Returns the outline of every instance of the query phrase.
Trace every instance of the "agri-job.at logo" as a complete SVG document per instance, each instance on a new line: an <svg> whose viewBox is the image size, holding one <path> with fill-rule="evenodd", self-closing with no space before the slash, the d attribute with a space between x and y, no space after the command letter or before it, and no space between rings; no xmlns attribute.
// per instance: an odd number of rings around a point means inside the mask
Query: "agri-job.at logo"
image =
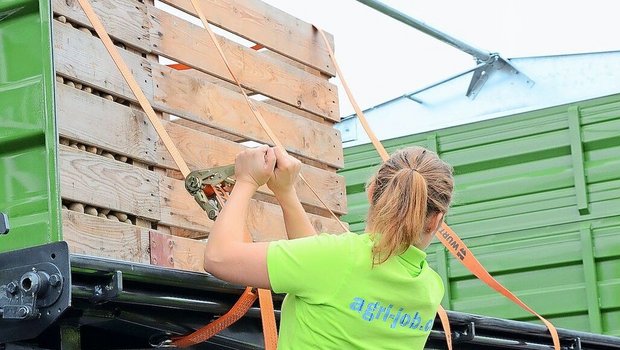
<svg viewBox="0 0 620 350"><path fill-rule="evenodd" d="M383 305L378 301L374 302L368 302L363 298L355 297L350 305L350 309L359 313L362 319L369 322L376 320L382 321L392 329L396 328L398 325L402 328L407 328L424 332L428 332L432 329L434 318L430 318L425 322L418 311L414 313L405 311L403 307L396 308L393 304Z"/></svg>
<svg viewBox="0 0 620 350"><path fill-rule="evenodd" d="M467 249L464 247L460 247L459 243L455 241L455 240L449 232L442 227L439 227L439 232L444 239L446 240L447 244L457 252L456 254L457 256L460 260L464 260L467 255Z"/></svg>

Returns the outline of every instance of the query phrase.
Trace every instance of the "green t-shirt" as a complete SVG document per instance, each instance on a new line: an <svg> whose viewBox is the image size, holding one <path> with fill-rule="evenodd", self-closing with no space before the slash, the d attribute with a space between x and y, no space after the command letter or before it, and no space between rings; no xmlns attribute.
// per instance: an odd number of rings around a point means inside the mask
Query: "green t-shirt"
<svg viewBox="0 0 620 350"><path fill-rule="evenodd" d="M276 241L269 244L267 259L269 279L273 290L277 293L288 293L282 306L279 349L423 349L433 324L438 306L443 296L444 288L440 276L427 265L425 253L412 246L401 255L392 257L382 264L373 267L371 251L373 243L369 234L346 233L341 235L322 234L317 236L286 241Z"/></svg>

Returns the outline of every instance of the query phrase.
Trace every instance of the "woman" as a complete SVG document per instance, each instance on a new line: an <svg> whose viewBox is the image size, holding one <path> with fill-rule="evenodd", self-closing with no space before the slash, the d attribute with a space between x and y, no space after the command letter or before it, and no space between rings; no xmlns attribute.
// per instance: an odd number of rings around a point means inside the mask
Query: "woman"
<svg viewBox="0 0 620 350"><path fill-rule="evenodd" d="M213 227L205 252L205 269L217 277L230 282L273 290L277 293L288 293L282 306L279 349L423 349L444 291L441 279L426 263L424 250L428 247L450 204L453 187L452 169L432 152L419 147L412 147L394 153L368 182L367 191L370 204L366 234L316 235L296 195L294 186L301 166L300 162L278 150L266 146L244 151L238 155L235 164L236 184L226 205ZM274 193L282 208L289 241L244 243L243 234L250 200L257 188L266 183Z"/></svg>

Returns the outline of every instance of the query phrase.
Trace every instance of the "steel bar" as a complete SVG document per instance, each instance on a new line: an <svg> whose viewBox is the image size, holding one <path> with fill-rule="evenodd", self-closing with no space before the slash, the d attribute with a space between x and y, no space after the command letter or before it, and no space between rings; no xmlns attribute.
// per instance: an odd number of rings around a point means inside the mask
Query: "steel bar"
<svg viewBox="0 0 620 350"><path fill-rule="evenodd" d="M493 59L493 54L487 51L477 48L436 29L423 22L403 13L376 0L357 0L357 1L378 11L420 31L428 35L452 46L475 57L477 61L484 63L489 62Z"/></svg>

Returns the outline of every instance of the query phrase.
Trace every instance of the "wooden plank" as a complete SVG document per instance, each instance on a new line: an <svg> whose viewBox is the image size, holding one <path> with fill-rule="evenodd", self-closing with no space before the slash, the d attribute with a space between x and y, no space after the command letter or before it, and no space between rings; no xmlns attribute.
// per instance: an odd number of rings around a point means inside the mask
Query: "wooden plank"
<svg viewBox="0 0 620 350"><path fill-rule="evenodd" d="M149 233L148 229L143 228L98 217L67 210L62 210L63 240L68 242L71 253L80 254L144 263L149 263Z"/></svg>
<svg viewBox="0 0 620 350"><path fill-rule="evenodd" d="M176 269L200 272L205 272L204 267L204 254L205 242L170 235L160 231L152 230L150 232L151 263L158 266L162 266Z"/></svg>
<svg viewBox="0 0 620 350"><path fill-rule="evenodd" d="M58 124L60 135L84 143L108 150L113 153L125 155L137 161L142 161L176 170L176 166L167 150L162 146L158 136L142 112L67 86L59 86L57 90L58 112ZM235 156L246 148L243 145L211 135L171 122L164 121L164 125L185 160L192 169L201 169L234 163ZM320 194L322 200L326 202L333 211L341 214L346 211L346 200L344 179L335 173L303 164L302 170L307 179ZM302 203L313 206L324 207L307 186L300 182L296 187ZM261 193L272 194L268 187L264 186L260 188Z"/></svg>
<svg viewBox="0 0 620 350"><path fill-rule="evenodd" d="M161 224L187 229L193 231L208 233L213 223L185 190L183 181L165 177L160 179ZM276 205L252 200L248 218L248 226L254 241L269 241L286 238L285 228L280 207ZM320 232L342 232L342 229L334 219L308 214L313 226Z"/></svg>
<svg viewBox="0 0 620 350"><path fill-rule="evenodd" d="M334 124L333 121L325 119L324 118L308 112L299 109L295 107L273 99L268 98L260 102L275 107L279 109L284 110L289 112L317 122L331 126Z"/></svg>
<svg viewBox="0 0 620 350"><path fill-rule="evenodd" d="M107 31L113 39L126 43L145 51L150 52L149 35L146 5L137 1L101 0L97 1L91 1L92 6L104 24ZM77 1L56 0L52 0L52 6L55 14L64 16L71 21L91 29L92 27L83 10Z"/></svg>
<svg viewBox="0 0 620 350"><path fill-rule="evenodd" d="M157 156L163 146L158 142L159 138L155 130L144 113L83 91L63 85L58 84L56 88L57 116L57 123L60 136L68 138L127 156L133 159L140 160L153 165L158 162ZM172 159L167 164L172 164Z"/></svg>
<svg viewBox="0 0 620 350"><path fill-rule="evenodd" d="M87 33L82 32L69 26L54 22L54 62L57 73L71 79L97 88L106 92L134 102L137 101L108 53L99 39ZM149 61L139 56L123 50L119 50L121 55L127 63L146 96L151 99L153 95L152 87L151 67Z"/></svg>
<svg viewBox="0 0 620 350"><path fill-rule="evenodd" d="M328 77L322 75L321 71L308 66L304 64L291 59L276 52L268 50L260 50L258 54L275 59L297 68L305 71L311 74L319 77L323 77L324 79L328 79Z"/></svg>
<svg viewBox="0 0 620 350"><path fill-rule="evenodd" d="M237 135L227 133L223 131L200 124L197 123L190 120L180 118L173 121L173 123L187 127L208 134L222 138L235 142L240 142L247 141L246 137L242 137Z"/></svg>
<svg viewBox="0 0 620 350"><path fill-rule="evenodd" d="M327 48L318 33L311 24L302 21L270 5L258 0L200 0L204 3L203 10L209 22L253 42L258 43L278 53L313 67L331 76L335 76L335 70L329 57ZM161 0L163 2L192 15L196 15L190 0ZM333 38L330 34L326 33L333 48Z"/></svg>
<svg viewBox="0 0 620 350"><path fill-rule="evenodd" d="M191 129L171 122L164 122L166 129L176 144L188 165L192 169L201 169L230 164L234 163L235 156L244 150L245 146ZM344 179L338 174L302 164L302 172L312 187L321 195L321 199L335 212L341 214L346 212L346 200ZM303 182L299 181L295 187L302 203L323 208L319 200ZM273 194L265 185L258 190L262 193ZM159 158L169 158L169 156L163 155Z"/></svg>
<svg viewBox="0 0 620 350"><path fill-rule="evenodd" d="M335 121L339 121L338 99L336 94L337 90L336 86L322 78L287 64L280 60L268 57L250 48L245 47L221 36L218 39L227 58L230 62L234 73L244 87L254 91ZM148 7L149 18L151 22L151 40L153 52L228 81L233 81L229 73L206 30L199 26L179 18L155 7Z"/></svg>
<svg viewBox="0 0 620 350"><path fill-rule="evenodd" d="M107 208L153 220L159 220L160 215L159 202L159 191L158 176L154 172L134 167L130 165L69 147L59 145L59 160L61 193L62 197L69 200L93 205L97 207Z"/></svg>
<svg viewBox="0 0 620 350"><path fill-rule="evenodd" d="M217 86L202 79L203 74L198 72L177 71L161 65L153 65L153 76L155 89L154 106L171 114L179 116L232 134L236 134L258 142L271 144L269 138L253 115L247 104L241 95ZM287 111L257 101L255 104L271 127L288 151L312 159L326 163L337 168L343 168L342 145L339 132L330 126L309 120Z"/></svg>
<svg viewBox="0 0 620 350"><path fill-rule="evenodd" d="M260 142L268 143L268 138L254 117L241 95L209 83L202 79L206 74L195 71L178 71L155 63L151 63L137 55L123 52L126 61L147 95L151 99L153 86L151 70L154 69L157 96L153 102L155 108L189 119L199 123ZM55 62L58 73L115 95L136 102L134 97L103 46L97 38L60 24L55 24ZM343 160L341 142L337 131L329 126L310 122L292 113L283 111L258 102L258 107L290 152L312 159L326 163L333 167L339 168L343 166ZM143 161L150 162L147 158Z"/></svg>

